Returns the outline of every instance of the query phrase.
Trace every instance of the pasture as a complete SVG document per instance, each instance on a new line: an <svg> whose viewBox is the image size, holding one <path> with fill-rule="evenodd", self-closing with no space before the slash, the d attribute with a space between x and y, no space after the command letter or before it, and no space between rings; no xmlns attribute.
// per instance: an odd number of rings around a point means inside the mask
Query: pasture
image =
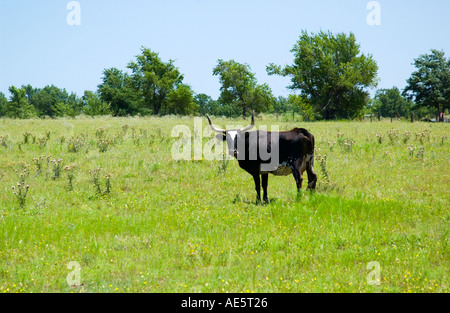
<svg viewBox="0 0 450 313"><path fill-rule="evenodd" d="M303 126L316 137L315 169L318 175L317 190L297 195L294 178L269 176L269 205L256 205L253 178L238 167L237 161L215 160L177 161L172 159L171 150L176 139L170 136L175 125L186 125L193 129L193 118L184 117L112 118L87 118L44 120L0 120L0 292L352 292L448 292L450 261L449 231L450 221L450 142L448 124L392 122L294 122L265 115L256 119L256 126L278 124L281 131ZM214 124L225 126L231 124L247 125L249 121L214 118ZM76 269L80 283L71 286L66 278ZM374 274L370 261L380 265L379 276ZM69 262L77 262L80 268L68 268ZM203 117L203 129L208 125Z"/></svg>

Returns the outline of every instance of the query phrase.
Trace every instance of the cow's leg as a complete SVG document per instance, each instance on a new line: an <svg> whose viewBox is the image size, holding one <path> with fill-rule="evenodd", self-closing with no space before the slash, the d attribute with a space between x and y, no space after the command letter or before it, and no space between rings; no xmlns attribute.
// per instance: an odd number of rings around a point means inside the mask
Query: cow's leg
<svg viewBox="0 0 450 313"><path fill-rule="evenodd" d="M312 155L307 163L306 169L308 177L308 184L307 189L315 189L317 180L317 176L314 170L314 155Z"/></svg>
<svg viewBox="0 0 450 313"><path fill-rule="evenodd" d="M292 172L297 185L297 192L299 196L301 193L302 184L303 180L301 170L301 165L302 161L299 159L295 161L294 161L291 167Z"/></svg>
<svg viewBox="0 0 450 313"><path fill-rule="evenodd" d="M268 179L268 174L262 174L261 176L262 180L263 196L263 201L267 203L269 203L268 194L267 195Z"/></svg>
<svg viewBox="0 0 450 313"><path fill-rule="evenodd" d="M292 172L297 185L297 189L299 193L302 187L302 182L303 180L300 172L298 167L294 165L291 169L292 169Z"/></svg>
<svg viewBox="0 0 450 313"><path fill-rule="evenodd" d="M255 184L255 188L257 195L257 203L259 203L261 202L260 189L260 179L259 172L258 174L254 174L253 176Z"/></svg>

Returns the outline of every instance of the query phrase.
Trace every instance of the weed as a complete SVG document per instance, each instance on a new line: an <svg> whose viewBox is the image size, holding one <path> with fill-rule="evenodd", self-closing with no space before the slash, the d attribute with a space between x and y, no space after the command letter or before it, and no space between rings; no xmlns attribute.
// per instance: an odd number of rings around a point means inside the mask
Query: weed
<svg viewBox="0 0 450 313"><path fill-rule="evenodd" d="M403 135L403 143L406 144L412 136L412 134L408 131L406 131Z"/></svg>
<svg viewBox="0 0 450 313"><path fill-rule="evenodd" d="M75 164L71 164L73 165L68 166L70 165L65 166L64 169L67 175L68 180L67 189L69 191L73 191L73 186L74 174L76 166Z"/></svg>
<svg viewBox="0 0 450 313"><path fill-rule="evenodd" d="M68 152L75 153L79 152L85 146L85 142L83 137L77 137L75 138L69 138L71 139L67 140L68 146Z"/></svg>
<svg viewBox="0 0 450 313"><path fill-rule="evenodd" d="M105 175L105 190L103 194L104 195L108 195L110 194L112 189L111 178L110 174L106 174L108 175Z"/></svg>
<svg viewBox="0 0 450 313"><path fill-rule="evenodd" d="M352 149L354 145L354 141L350 139L345 139L342 143L342 145L345 151L347 152L351 152Z"/></svg>
<svg viewBox="0 0 450 313"><path fill-rule="evenodd" d="M416 142L418 139L420 143L422 145L424 145L424 142L426 138L429 143L430 139L430 131L428 130L424 130L420 132L415 132L415 138Z"/></svg>
<svg viewBox="0 0 450 313"><path fill-rule="evenodd" d="M229 160L226 153L222 153L222 160L219 165L218 168L218 174L223 174L225 173L227 169L229 164Z"/></svg>
<svg viewBox="0 0 450 313"><path fill-rule="evenodd" d="M94 191L97 196L103 196L108 195L111 193L112 187L111 181L111 177L109 174L105 175L105 190L102 190L102 185L100 179L100 173L101 169L99 166L97 169L91 170L90 169L89 173L92 177L92 179L94 187Z"/></svg>
<svg viewBox="0 0 450 313"><path fill-rule="evenodd" d="M95 135L99 140L105 137L106 133L106 129L102 127L98 128L95 132Z"/></svg>
<svg viewBox="0 0 450 313"><path fill-rule="evenodd" d="M23 182L19 183L17 183L17 188L16 186L12 186L13 193L16 197L19 203L19 207L23 209L25 207L26 201L27 196L29 189L30 186L26 184Z"/></svg>
<svg viewBox="0 0 450 313"><path fill-rule="evenodd" d="M38 158L33 158L33 161L37 169L36 168L36 172L35 177L39 176L41 172L43 163L45 157L43 156L42 156Z"/></svg>
<svg viewBox="0 0 450 313"><path fill-rule="evenodd" d="M418 151L416 155L416 158L421 159L423 159L425 154L425 148L424 146L420 146Z"/></svg>
<svg viewBox="0 0 450 313"><path fill-rule="evenodd" d="M0 135L0 146L2 146L6 148L8 147L8 137L10 136L6 135L2 135L1 137Z"/></svg>
<svg viewBox="0 0 450 313"><path fill-rule="evenodd" d="M379 144L383 144L382 143L384 139L384 135L382 134L377 132L376 134L377 140Z"/></svg>
<svg viewBox="0 0 450 313"><path fill-rule="evenodd" d="M399 134L398 130L396 129L390 129L390 131L389 129L387 133L391 144L393 144L398 140Z"/></svg>
<svg viewBox="0 0 450 313"><path fill-rule="evenodd" d="M26 182L30 174L28 168L29 170L29 166L28 164L24 164L22 167L22 169L18 170L16 168L15 172L17 176L17 178L21 183L25 183Z"/></svg>
<svg viewBox="0 0 450 313"><path fill-rule="evenodd" d="M63 167L63 163L62 165L63 160L61 159L52 159L51 162L53 165L53 174L52 179L55 180L59 179L61 175L61 171Z"/></svg>
<svg viewBox="0 0 450 313"><path fill-rule="evenodd" d="M322 173L324 178L327 183L330 183L329 174L327 168L326 162L327 158L327 155L321 156L323 155L318 154L317 156L316 154L316 159L318 162Z"/></svg>
<svg viewBox="0 0 450 313"><path fill-rule="evenodd" d="M104 138L103 139L99 139L98 143L97 141L97 146L99 149L99 151L103 153L107 151L111 145L112 143L112 141L108 139Z"/></svg>
<svg viewBox="0 0 450 313"><path fill-rule="evenodd" d="M38 138L38 145L40 148L44 148L46 146L49 139L49 136L45 135Z"/></svg>
<svg viewBox="0 0 450 313"><path fill-rule="evenodd" d="M25 132L22 134L24 139L23 140L23 144L28 144L30 140L30 138L34 136L32 133L27 131L28 132Z"/></svg>
<svg viewBox="0 0 450 313"><path fill-rule="evenodd" d="M127 124L123 124L125 125L122 125L121 129L123 134L126 135L130 126Z"/></svg>
<svg viewBox="0 0 450 313"><path fill-rule="evenodd" d="M327 144L328 142L329 150L332 151L333 151L333 149L336 144L336 142L334 141L328 141Z"/></svg>
<svg viewBox="0 0 450 313"><path fill-rule="evenodd" d="M46 180L47 180L49 175L50 169L51 156L47 156L46 159Z"/></svg>

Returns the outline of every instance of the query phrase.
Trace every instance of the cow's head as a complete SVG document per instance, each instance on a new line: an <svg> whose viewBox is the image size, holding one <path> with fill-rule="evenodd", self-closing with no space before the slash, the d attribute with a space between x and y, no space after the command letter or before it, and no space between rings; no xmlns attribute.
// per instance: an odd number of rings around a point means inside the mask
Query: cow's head
<svg viewBox="0 0 450 313"><path fill-rule="evenodd" d="M211 118L207 114L206 116L209 122L211 129L218 134L216 137L218 140L227 141L228 150L230 155L236 158L238 157L238 143L241 139L242 134L243 134L254 127L254 110L252 113L251 123L249 126L239 129L227 130L218 128L212 124Z"/></svg>

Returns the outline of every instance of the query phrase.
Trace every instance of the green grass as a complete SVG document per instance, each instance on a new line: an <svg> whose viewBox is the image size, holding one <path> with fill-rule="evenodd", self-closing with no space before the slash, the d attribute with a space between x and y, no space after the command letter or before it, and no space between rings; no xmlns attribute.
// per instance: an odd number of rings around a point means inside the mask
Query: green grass
<svg viewBox="0 0 450 313"><path fill-rule="evenodd" d="M316 193L304 192L298 198L293 176L269 178L269 205L256 205L253 179L233 160L225 165L222 160L172 161L171 148L176 139L170 137L174 125L186 124L193 130L193 118L166 117L162 118L88 118L49 120L0 120L0 292L362 292L448 292L450 256L449 237L450 216L449 203L449 125L396 122L331 122L309 123L280 122L280 131L303 126L315 135L317 148L315 169L319 176ZM11 187L17 184L20 172L27 163L29 175L24 182L29 185L25 206L21 206ZM62 159L62 166L76 164L70 192L67 170L62 169L59 179L53 179L54 171L52 164L47 168L47 156L51 159ZM73 271L66 266L73 260L81 265L81 286L70 287L65 278ZM381 265L380 285L368 285L367 277L372 270L365 267L374 260ZM241 120L214 119L217 125L247 124ZM279 124L275 119L265 116L256 121L257 125ZM327 182L321 169L319 155L326 158ZM93 181L93 171L99 168L98 193ZM43 159L39 176L33 157ZM110 175L111 191L107 192L105 175ZM32 133L24 144L24 132ZM406 130L412 136L404 143ZM377 133L384 136L379 144ZM42 143L49 130L49 140Z"/></svg>

